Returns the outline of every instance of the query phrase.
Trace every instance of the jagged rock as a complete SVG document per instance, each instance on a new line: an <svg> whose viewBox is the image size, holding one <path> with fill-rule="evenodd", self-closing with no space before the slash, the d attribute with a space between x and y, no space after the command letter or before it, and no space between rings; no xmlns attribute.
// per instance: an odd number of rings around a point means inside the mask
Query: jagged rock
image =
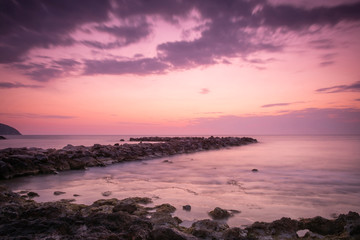
<svg viewBox="0 0 360 240"><path fill-rule="evenodd" d="M27 195L29 198L39 197L39 194L35 192L28 192Z"/></svg>
<svg viewBox="0 0 360 240"><path fill-rule="evenodd" d="M75 204L68 200L63 200L55 202L39 203L32 200L23 199L19 194L11 192L4 186L0 186L0 239L147 239L151 240L162 239L210 239L214 240L221 239L227 240L250 239L297 239L297 231L311 227L311 232L305 234L304 239L360 239L360 219L359 214L352 212L339 215L338 219L330 220L318 217L300 220L293 220L289 218L283 218L270 223L257 222L244 229L236 227L230 228L225 222L206 219L195 222L190 228L179 227L181 220L170 215L176 209L168 203L149 208L141 205L151 202L150 198L129 198L121 200L115 199L103 199L96 201L91 205Z"/></svg>
<svg viewBox="0 0 360 240"><path fill-rule="evenodd" d="M53 194L57 196L60 195L64 194L67 192L58 191L54 191L54 193Z"/></svg>
<svg viewBox="0 0 360 240"><path fill-rule="evenodd" d="M223 148L234 146L239 146L257 142L257 140L252 138L224 137L212 137L208 138L200 137L146 137L144 138L132 139L132 141L138 140L143 141L151 141L155 143L130 144L116 145L115 146L95 144L91 147L78 146L68 145L61 149L48 149L46 150L38 148L11 148L0 150L0 179L7 179L19 176L39 174L53 174L61 171L73 169L86 169L86 167L105 166L115 163L125 161L144 160L159 157L164 157L176 154L191 153L199 151ZM172 163L168 159L167 163Z"/></svg>
<svg viewBox="0 0 360 240"><path fill-rule="evenodd" d="M225 219L230 217L232 215L226 210L222 209L218 207L215 208L215 209L209 212L209 215L214 219Z"/></svg>

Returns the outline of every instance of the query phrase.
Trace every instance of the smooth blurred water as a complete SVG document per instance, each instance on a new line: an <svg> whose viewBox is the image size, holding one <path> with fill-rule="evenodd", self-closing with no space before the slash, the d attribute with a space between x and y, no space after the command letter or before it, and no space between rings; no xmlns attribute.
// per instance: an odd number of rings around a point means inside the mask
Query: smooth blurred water
<svg viewBox="0 0 360 240"><path fill-rule="evenodd" d="M334 215L351 211L360 211L360 136L256 136L260 143L227 149L179 155L160 159L117 164L103 168L92 168L88 170L63 172L57 175L32 176L0 182L0 184L6 184L15 191L28 190L38 192L41 196L34 200L41 201L58 200L64 198L75 198L76 202L89 204L100 198L123 198L137 196L152 197L154 204L169 203L177 208L175 215L184 220L184 225L189 225L192 221L208 218L207 213L216 207L242 211L227 221L230 226L249 224L255 221L271 221L284 217L295 218L321 216L329 218ZM192 207L190 212L182 210L182 206L188 204ZM52 193L57 190L67 192L63 195L56 196ZM101 192L112 191L110 197L102 197ZM112 137L115 141L106 140L112 145L119 137ZM251 172L255 167L259 172ZM79 193L79 197L72 196Z"/></svg>

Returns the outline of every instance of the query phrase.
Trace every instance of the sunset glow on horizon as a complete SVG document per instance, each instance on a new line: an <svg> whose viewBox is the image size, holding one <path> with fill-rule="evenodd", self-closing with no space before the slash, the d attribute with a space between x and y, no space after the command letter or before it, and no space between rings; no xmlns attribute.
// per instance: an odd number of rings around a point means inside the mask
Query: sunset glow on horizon
<svg viewBox="0 0 360 240"><path fill-rule="evenodd" d="M23 134L158 134L167 135L208 134L360 134L360 70L359 66L360 46L360 0L299 1L281 0L249 0L169 1L165 0L53 1L42 0L18 1L4 0L0 5L0 122L16 128Z"/></svg>

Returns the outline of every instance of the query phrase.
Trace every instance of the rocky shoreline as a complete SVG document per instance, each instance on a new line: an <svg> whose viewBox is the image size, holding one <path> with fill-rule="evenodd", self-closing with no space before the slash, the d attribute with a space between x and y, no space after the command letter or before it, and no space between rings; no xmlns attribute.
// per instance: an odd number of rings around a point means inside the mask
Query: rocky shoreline
<svg viewBox="0 0 360 240"><path fill-rule="evenodd" d="M9 148L0 150L0 179L9 179L20 176L43 174L54 174L60 171L76 169L84 169L89 167L104 166L116 163L127 161L143 160L169 156L177 154L190 153L201 151L212 150L245 145L258 142L257 140L249 137L211 137L207 138L201 137L143 137L141 138L131 138L130 141L136 141L140 143L128 144L100 145L99 143L89 147L68 145L61 149L22 148Z"/></svg>
<svg viewBox="0 0 360 240"><path fill-rule="evenodd" d="M151 198L140 198L136 197L119 200L114 198L97 200L92 205L75 204L70 200L62 200L54 202L38 203L30 199L35 193L22 195L10 191L5 186L0 186L0 237L5 240L16 239L105 239L113 240L120 239L154 240L163 239L185 240L206 239L216 240L221 239L227 240L246 239L360 239L360 218L358 213L352 212L339 215L336 219L330 220L320 217L316 217L307 219L295 220L288 218L283 218L270 223L256 222L249 226L243 228L235 227L230 228L224 220L216 220L206 219L194 222L191 227L187 228L180 225L181 219L171 216L176 209L169 204L163 204L147 208L147 204L151 202ZM227 211L220 209L212 211ZM215 219L218 217L210 215Z"/></svg>

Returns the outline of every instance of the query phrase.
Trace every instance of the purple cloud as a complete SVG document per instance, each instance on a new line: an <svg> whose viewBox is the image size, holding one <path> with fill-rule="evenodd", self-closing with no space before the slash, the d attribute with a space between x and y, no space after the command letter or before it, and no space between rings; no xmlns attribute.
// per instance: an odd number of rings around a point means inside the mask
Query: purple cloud
<svg viewBox="0 0 360 240"><path fill-rule="evenodd" d="M360 91L360 81L358 81L354 83L349 85L339 85L331 87L317 89L316 91L322 93L330 93L347 92L356 92Z"/></svg>
<svg viewBox="0 0 360 240"><path fill-rule="evenodd" d="M33 0L26 1L1 1L0 6L0 63L9 63L22 61L25 54L34 48L49 48L52 46L64 46L73 44L76 42L69 37L69 33L82 24L92 22L100 22L108 19L108 12L111 6L109 1L85 0L74 1L68 0L59 1Z"/></svg>
<svg viewBox="0 0 360 240"><path fill-rule="evenodd" d="M38 64L31 63L27 64L23 63L13 64L14 67L20 69L24 74L28 76L33 80L40 82L46 82L50 80L64 76L66 76L69 72L70 71L74 70L80 64L79 62L72 59L60 59L58 60L53 60L48 63L36 63Z"/></svg>
<svg viewBox="0 0 360 240"><path fill-rule="evenodd" d="M122 73L143 74L163 73L168 67L175 68L189 68L201 65L210 65L223 62L224 58L239 57L245 59L249 54L261 51L281 51L286 44L282 43L275 43L271 37L274 30L280 29L284 32L289 31L305 31L312 25L332 27L342 21L360 21L360 2L346 3L333 6L321 6L309 8L287 4L272 4L265 0L231 0L225 1L211 0L205 1L195 0L191 1L137 0L107 0L101 1L93 0L63 1L29 0L27 1L0 1L0 63L8 64L26 60L26 53L35 48L49 48L59 46L68 46L80 43L71 38L70 34L80 28L83 24L96 23L95 30L117 37L113 42L105 42L86 39L79 42L89 47L106 50L129 45L138 42L151 34L151 26L146 19L164 19L172 23L178 23L182 20L189 17L190 12L194 10L199 13L200 18L206 22L200 33L200 37L191 41L176 41L160 43L157 47L158 56L146 60L142 59L134 59L127 61L102 61L90 59L85 60L85 73L90 74L89 63L97 72L106 74L106 68L113 74ZM59 69L50 65L26 73L32 78L38 81L46 81L63 75L59 71L72 71L64 65ZM310 42L315 48L328 49L334 45L329 39L320 39ZM104 25L111 15L125 25L111 26ZM329 60L322 62L323 67L332 64ZM117 71L111 67L116 65L121 68ZM123 69L124 66L129 66L130 70ZM139 64L145 66L135 69ZM261 27L262 33L257 32Z"/></svg>
<svg viewBox="0 0 360 240"><path fill-rule="evenodd" d="M4 82L0 82L0 90L1 88L4 89L21 88L42 88L42 86L36 85L31 85L19 83Z"/></svg>
<svg viewBox="0 0 360 240"><path fill-rule="evenodd" d="M268 104L260 106L263 108L275 107L280 106L287 106L293 104L291 103L276 103L272 104Z"/></svg>
<svg viewBox="0 0 360 240"><path fill-rule="evenodd" d="M317 49L331 49L335 48L335 46L332 40L328 39L321 39L317 40L314 40L309 42L310 46Z"/></svg>
<svg viewBox="0 0 360 240"><path fill-rule="evenodd" d="M145 74L155 74L164 73L167 68L168 70L168 65L162 62L155 58L145 58L141 59L124 61L120 61L111 59L99 60L85 60L85 68L84 73L85 75L104 74L115 74L119 75L124 74L136 74L140 75Z"/></svg>
<svg viewBox="0 0 360 240"><path fill-rule="evenodd" d="M235 116L224 116L212 118L200 118L194 119L192 123L186 130L192 133L196 132L199 134L203 133L222 134L239 134L243 135L272 134L360 134L360 109L319 109L311 108L302 110L289 112L281 115L271 116L251 116L247 117ZM214 131L219 128L218 132Z"/></svg>

